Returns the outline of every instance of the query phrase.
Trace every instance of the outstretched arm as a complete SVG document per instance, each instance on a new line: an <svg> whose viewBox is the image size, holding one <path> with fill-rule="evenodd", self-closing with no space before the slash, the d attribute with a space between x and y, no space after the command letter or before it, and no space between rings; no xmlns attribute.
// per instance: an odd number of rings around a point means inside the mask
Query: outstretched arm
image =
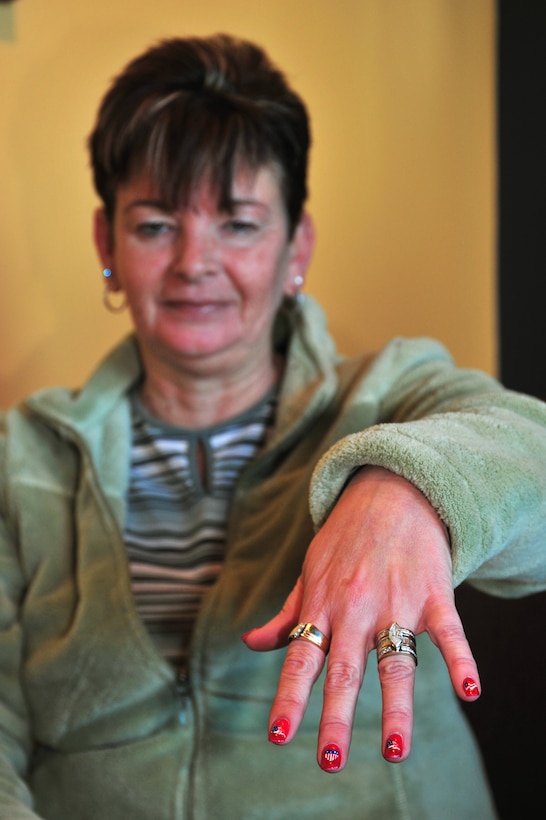
<svg viewBox="0 0 546 820"><path fill-rule="evenodd" d="M307 641L295 640L289 646L271 713L274 741L289 742L295 735L303 717L312 686L327 662L323 708L318 741L318 763L327 771L342 769L348 758L355 707L370 652L375 649L375 635L395 622L417 633L427 632L443 654L456 693L466 699L475 699L479 693L478 672L454 604L450 548L445 528L428 500L406 480L381 468L369 467L359 471L344 490L326 522L310 544L301 575L281 612L267 624L245 635L246 644L253 650L270 650L286 644L290 630L299 622L311 622L332 640L328 656ZM410 654L391 653L378 664L383 700L382 754L395 763L408 757L411 749L415 663ZM374 657L369 674L376 674Z"/></svg>

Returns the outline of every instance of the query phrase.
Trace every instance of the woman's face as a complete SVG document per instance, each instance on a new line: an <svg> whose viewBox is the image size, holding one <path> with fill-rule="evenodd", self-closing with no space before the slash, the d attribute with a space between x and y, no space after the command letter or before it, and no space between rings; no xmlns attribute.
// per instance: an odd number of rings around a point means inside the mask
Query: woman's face
<svg viewBox="0 0 546 820"><path fill-rule="evenodd" d="M295 292L305 272L313 247L313 231L309 218L304 216L292 239L288 239L288 222L275 169L265 166L255 173L241 172L235 175L230 212L220 211L216 197L207 186L198 187L185 210L170 211L161 201L150 180L144 176L132 180L118 189L113 226L108 223L102 211L97 213L95 228L96 243L104 266L113 271L108 286L125 292L147 369L160 364L200 372L233 374L271 359L272 324L283 295Z"/></svg>

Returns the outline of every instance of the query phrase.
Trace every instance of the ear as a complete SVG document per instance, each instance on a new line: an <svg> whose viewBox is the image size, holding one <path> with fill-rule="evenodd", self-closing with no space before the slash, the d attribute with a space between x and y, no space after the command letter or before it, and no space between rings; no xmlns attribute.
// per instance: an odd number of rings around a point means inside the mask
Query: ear
<svg viewBox="0 0 546 820"><path fill-rule="evenodd" d="M113 250L113 243L112 226L103 208L97 208L94 214L93 235L95 245L102 267L110 269L113 273L106 279L109 289L116 291L120 289L119 285L116 280L115 272L113 268L113 261L114 257Z"/></svg>
<svg viewBox="0 0 546 820"><path fill-rule="evenodd" d="M315 245L315 231L313 222L309 213L304 212L295 230L291 243L287 275L285 286L285 293L292 296L297 295L303 284Z"/></svg>

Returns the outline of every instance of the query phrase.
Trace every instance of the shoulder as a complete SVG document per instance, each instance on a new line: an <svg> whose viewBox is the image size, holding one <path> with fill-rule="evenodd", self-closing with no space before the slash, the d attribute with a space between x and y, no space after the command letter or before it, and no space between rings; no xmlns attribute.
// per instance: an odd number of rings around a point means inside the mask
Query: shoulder
<svg viewBox="0 0 546 820"><path fill-rule="evenodd" d="M129 413L127 395L140 373L140 362L134 339L129 337L112 351L98 367L83 388L75 390L59 387L49 388L36 393L0 415L0 469L4 477L1 481L36 480L41 475L51 481L56 474L62 482L66 469L71 474L75 467L76 452L83 446L97 459L107 451L115 452L118 446L117 441L128 426Z"/></svg>

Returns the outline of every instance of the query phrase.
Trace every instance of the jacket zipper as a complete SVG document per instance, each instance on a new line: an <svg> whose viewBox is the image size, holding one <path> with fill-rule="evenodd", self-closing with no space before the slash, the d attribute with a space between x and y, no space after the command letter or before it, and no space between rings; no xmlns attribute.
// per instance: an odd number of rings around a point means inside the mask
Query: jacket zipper
<svg viewBox="0 0 546 820"><path fill-rule="evenodd" d="M184 669L177 670L175 686L178 703L178 715L180 724L184 726L187 722L188 699L190 691L189 678L187 671Z"/></svg>

